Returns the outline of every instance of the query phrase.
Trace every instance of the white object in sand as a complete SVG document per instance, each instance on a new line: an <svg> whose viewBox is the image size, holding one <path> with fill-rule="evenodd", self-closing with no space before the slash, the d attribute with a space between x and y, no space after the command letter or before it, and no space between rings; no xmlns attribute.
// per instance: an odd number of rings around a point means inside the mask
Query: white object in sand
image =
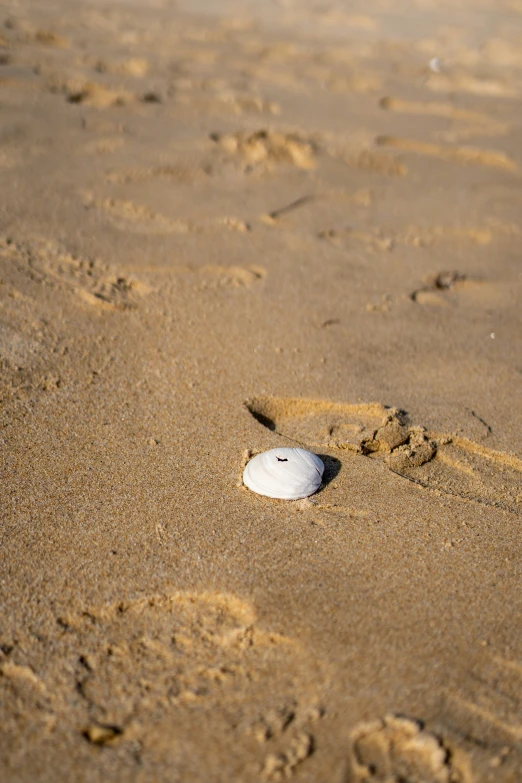
<svg viewBox="0 0 522 783"><path fill-rule="evenodd" d="M324 470L324 464L318 456L301 448L277 448L257 455L247 463L243 475L243 482L250 489L258 494L273 498L293 500L304 498L310 496L318 490L321 484Z"/></svg>

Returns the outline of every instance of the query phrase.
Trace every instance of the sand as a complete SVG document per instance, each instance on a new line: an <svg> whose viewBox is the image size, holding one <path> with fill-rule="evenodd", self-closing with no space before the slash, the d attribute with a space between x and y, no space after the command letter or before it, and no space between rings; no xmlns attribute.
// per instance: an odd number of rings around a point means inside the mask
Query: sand
<svg viewBox="0 0 522 783"><path fill-rule="evenodd" d="M516 783L522 780L521 479L522 475L521 180L522 5L516 0L472 2L207 2L4 1L0 22L0 301L2 509L0 563L0 779L6 783L87 782L249 783L288 780L298 783ZM240 486L245 453L298 444L322 456L326 466L323 488L309 500L289 502L265 499Z"/></svg>

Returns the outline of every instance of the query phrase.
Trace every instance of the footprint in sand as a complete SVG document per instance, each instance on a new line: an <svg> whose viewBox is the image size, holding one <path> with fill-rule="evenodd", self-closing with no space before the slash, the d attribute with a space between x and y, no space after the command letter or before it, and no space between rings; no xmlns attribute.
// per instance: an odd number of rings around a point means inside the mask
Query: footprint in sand
<svg viewBox="0 0 522 783"><path fill-rule="evenodd" d="M475 136L498 136L507 134L510 129L508 124L500 122L489 115L477 111L461 108L450 102L424 101L414 101L391 97L384 97L379 102L379 106L384 110L402 114L438 117L452 121L453 125L450 130L438 131L437 136L442 139L453 142Z"/></svg>
<svg viewBox="0 0 522 783"><path fill-rule="evenodd" d="M170 218L147 207L128 200L109 198L97 200L88 195L83 202L86 209L95 209L99 211L117 228L122 231L143 234L186 234L196 230L190 221Z"/></svg>
<svg viewBox="0 0 522 783"><path fill-rule="evenodd" d="M499 78L494 75L484 75L478 76L461 68L453 68L450 73L430 73L424 84L426 88L436 93L448 94L463 93L480 96L515 98L519 96L519 90L517 85L505 78Z"/></svg>
<svg viewBox="0 0 522 783"><path fill-rule="evenodd" d="M127 200L110 198L102 199L95 199L88 193L84 200L85 209L95 209L99 211L120 231L146 235L181 234L198 234L211 232L228 231L243 233L250 231L250 225L240 219L228 216L211 219L196 224L190 220L171 218L155 211L146 206Z"/></svg>
<svg viewBox="0 0 522 783"><path fill-rule="evenodd" d="M169 595L148 596L142 599L91 609L76 617L59 618L61 625L68 630L74 643L82 652L83 670L79 673L81 693L87 704L92 718L102 722L126 726L136 713L190 704L206 697L214 689L219 690L231 680L247 677L242 657L249 648L285 644L285 639L255 629L255 615L250 605L230 595L175 593Z"/></svg>
<svg viewBox="0 0 522 783"><path fill-rule="evenodd" d="M382 461L393 472L423 487L518 513L522 505L522 460L514 455L496 451L466 438L456 435L431 432L422 427L412 426L403 412L375 403L354 405L317 400L261 396L248 400L245 404L250 413L260 424L292 441L311 449L325 448L345 451Z"/></svg>
<svg viewBox="0 0 522 783"><path fill-rule="evenodd" d="M504 306L510 297L510 289L508 284L473 278L456 270L440 272L423 287L413 291L410 295L411 300L417 304L440 307L454 306L465 303L474 304L484 307Z"/></svg>
<svg viewBox="0 0 522 783"><path fill-rule="evenodd" d="M152 281L159 289L164 290L167 285L173 281L182 280L192 282L195 289L202 291L208 289L248 289L261 283L267 275L265 268L256 265L246 266L207 265L201 266L179 265L175 266L141 265L140 272ZM248 229L236 228L234 230L242 231Z"/></svg>
<svg viewBox="0 0 522 783"><path fill-rule="evenodd" d="M413 291L409 298L418 304L425 305L447 306L448 302L447 291L458 291L468 279L466 275L455 271L440 272L426 287Z"/></svg>
<svg viewBox="0 0 522 783"><path fill-rule="evenodd" d="M210 137L222 154L231 159L237 159L249 170L257 168L271 168L280 164L292 165L301 169L312 169L315 165L315 157L317 153L317 146L311 138L306 138L296 133L288 133L265 130L260 130L254 133L240 132L223 134L213 133Z"/></svg>
<svg viewBox="0 0 522 783"><path fill-rule="evenodd" d="M20 44L39 45L43 47L59 49L67 49L70 45L68 40L60 34L50 29L37 27L28 19L21 17L10 16L3 23L3 32L7 36L9 44Z"/></svg>
<svg viewBox="0 0 522 783"><path fill-rule="evenodd" d="M415 153L421 156L433 157L445 161L474 165L479 165L503 169L509 171L518 171L518 165L506 152L467 146L446 145L392 136L378 136L375 143L381 147Z"/></svg>
<svg viewBox="0 0 522 783"><path fill-rule="evenodd" d="M107 85L91 80L87 80L81 75L70 75L58 73L46 73L46 68L40 68L40 75L45 77L45 89L52 94L63 94L68 104L79 105L100 109L106 109L116 107L127 107L136 104L143 104L162 103L162 98L158 93L152 92L137 93L120 87Z"/></svg>
<svg viewBox="0 0 522 783"><path fill-rule="evenodd" d="M465 783L470 780L464 765L458 762L440 738L424 729L420 722L404 717L388 715L381 719L357 726L352 733L350 753L351 771L355 781L359 783Z"/></svg>
<svg viewBox="0 0 522 783"><path fill-rule="evenodd" d="M493 221L482 226L458 226L430 225L424 226L410 225L399 231L388 228L376 227L370 230L351 227L325 229L318 232L318 238L328 242L337 248L345 248L357 243L375 252L392 251L399 245L421 248L431 247L441 243L470 243L475 245L484 246L499 238L519 235L520 231L518 225ZM440 292L452 289L456 293L466 292L470 297L474 294L479 300L482 295L493 294L493 284L471 278L455 271L446 271L438 274L435 278L428 280L427 285L411 294L411 298L419 303L449 304L448 296L440 296Z"/></svg>
<svg viewBox="0 0 522 783"><path fill-rule="evenodd" d="M304 136L300 134L271 131L263 129L252 133L240 131L233 133L214 133L209 137L217 146L224 160L238 161L246 173L256 170L270 170L280 165L290 165L300 169L308 170L316 168L318 156L323 152L331 157L359 170L387 177L403 177L407 172L407 168L401 159L395 155L365 147L356 149L346 148L335 141L320 138L318 134Z"/></svg>
<svg viewBox="0 0 522 783"><path fill-rule="evenodd" d="M442 225L409 225L394 236L396 242L415 247L428 247L445 242L465 242L481 246L489 245L495 240L520 235L520 227L514 223L507 223L496 220L488 220L479 225L458 226ZM437 277L429 283L439 287ZM444 280L440 280L442 287L447 287ZM455 275L447 272L439 275ZM459 279L464 279L461 274ZM457 278L453 281L457 283Z"/></svg>
<svg viewBox="0 0 522 783"><path fill-rule="evenodd" d="M414 101L391 97L384 97L379 100L379 105L383 110L407 114L440 117L448 119L456 119L471 123L477 123L483 125L488 125L493 121L491 117L482 113L475 111L461 108L450 102L420 101Z"/></svg>
<svg viewBox="0 0 522 783"><path fill-rule="evenodd" d="M31 279L43 285L74 293L79 299L88 304L102 309L123 310L135 308L141 297L149 291L146 285L128 276L119 273L97 260L78 257L69 253L62 247L51 241L43 241L35 244L19 243L7 239L0 249L0 256L17 263Z"/></svg>
<svg viewBox="0 0 522 783"><path fill-rule="evenodd" d="M232 594L171 592L95 607L58 617L55 632L37 636L18 634L16 641L0 640L0 692L4 703L3 724L9 734L0 756L11 757L30 732L36 741L52 742L48 735L58 720L70 735L71 753L82 755L81 746L86 740L95 745L118 745L122 754L131 757L138 741L144 763L151 759L180 764L193 750L193 736L204 733L211 745L215 737L233 767L237 748L252 771L252 779L261 775L270 781L286 778L312 754L314 748L313 723L324 714L320 704L326 682L321 665L293 639L260 628L252 605Z"/></svg>

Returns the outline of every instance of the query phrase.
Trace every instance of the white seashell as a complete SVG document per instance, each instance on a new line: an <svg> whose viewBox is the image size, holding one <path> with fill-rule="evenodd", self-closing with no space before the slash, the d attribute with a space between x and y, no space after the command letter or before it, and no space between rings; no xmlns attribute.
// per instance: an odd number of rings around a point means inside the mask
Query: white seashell
<svg viewBox="0 0 522 783"><path fill-rule="evenodd" d="M321 484L324 467L322 460L315 454L300 448L277 448L257 455L246 465L243 475L243 482L250 489L258 494L273 498L293 500L307 497L317 491Z"/></svg>

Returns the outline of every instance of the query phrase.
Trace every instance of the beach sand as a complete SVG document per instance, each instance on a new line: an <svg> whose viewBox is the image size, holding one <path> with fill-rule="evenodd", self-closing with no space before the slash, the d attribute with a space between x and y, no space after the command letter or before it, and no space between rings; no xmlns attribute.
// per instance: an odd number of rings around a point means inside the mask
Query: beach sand
<svg viewBox="0 0 522 783"><path fill-rule="evenodd" d="M522 609L520 515L522 508L521 150L522 4L517 0L326 2L130 2L13 0L0 6L0 315L2 463L0 580L0 779L6 783L131 782L517 783L522 780ZM307 501L286 502L260 497L240 485L246 454L296 444L321 455L326 466L323 488Z"/></svg>

